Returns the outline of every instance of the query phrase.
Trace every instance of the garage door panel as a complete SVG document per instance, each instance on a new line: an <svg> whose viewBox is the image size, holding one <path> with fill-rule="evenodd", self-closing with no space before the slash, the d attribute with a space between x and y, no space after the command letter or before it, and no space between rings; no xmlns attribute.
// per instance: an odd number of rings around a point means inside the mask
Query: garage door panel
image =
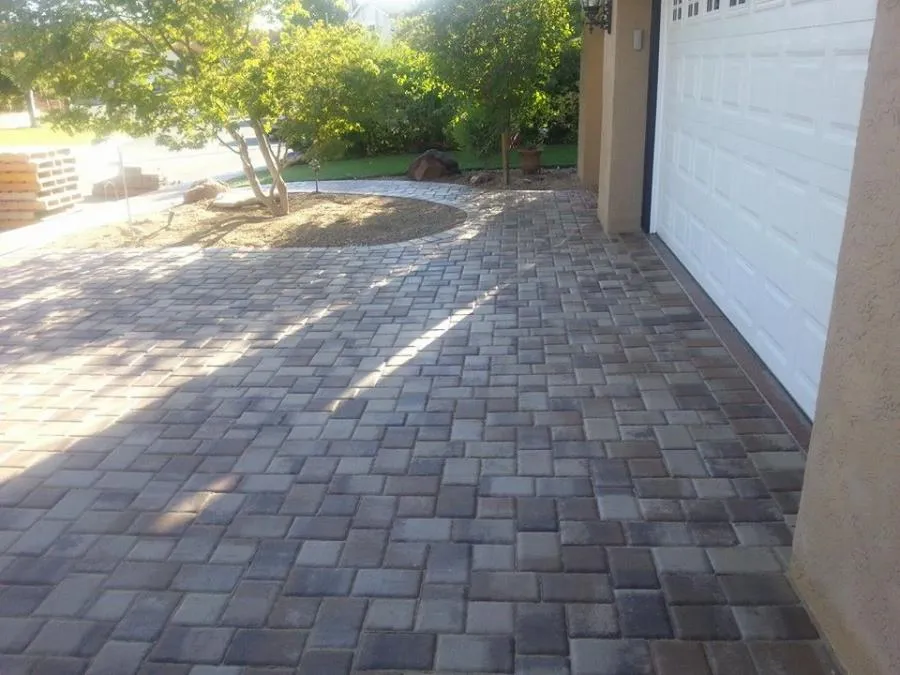
<svg viewBox="0 0 900 675"><path fill-rule="evenodd" d="M702 75L700 83L700 102L708 104L715 103L716 97L720 87L720 79L721 59L713 55L709 55L702 57Z"/></svg>
<svg viewBox="0 0 900 675"><path fill-rule="evenodd" d="M701 140L694 137L704 134L703 125L688 121L683 131L677 132L681 145L678 168L682 178L706 189L699 194L687 194L685 201L695 202L694 209L704 208L695 201L701 197L715 198L724 201L726 208L739 210L790 234L789 238L795 239L812 248L815 253L836 264L847 203L850 171L819 163L808 158L715 128ZM712 167L712 186L700 179L697 156L711 152L714 157ZM690 186L683 183L678 186L679 192L689 190ZM705 157L698 162L705 166Z"/></svg>
<svg viewBox="0 0 900 675"><path fill-rule="evenodd" d="M728 247L724 241L713 232L705 232L708 243L704 265L708 272L712 283L716 285L717 291L721 294L725 295L724 290L729 287L729 271L728 266L722 264L722 257L727 254Z"/></svg>
<svg viewBox="0 0 900 675"><path fill-rule="evenodd" d="M737 158L733 152L723 146L719 146L716 150L714 164L713 192L719 202L728 202L732 196L732 179Z"/></svg>
<svg viewBox="0 0 900 675"><path fill-rule="evenodd" d="M684 61L684 76L681 85L681 97L684 102L699 101L700 97L699 90L702 74L701 70L702 66L702 58L696 55L687 55Z"/></svg>
<svg viewBox="0 0 900 675"><path fill-rule="evenodd" d="M714 147L711 143L695 137L693 141L694 145L693 168L693 176L703 191L708 193L711 186L713 177L712 172L713 163Z"/></svg>
<svg viewBox="0 0 900 675"><path fill-rule="evenodd" d="M777 50L773 49L761 52L752 52L748 55L749 61L749 86L747 104L747 115L764 124L770 123L777 110L777 106L782 96L781 88L782 64Z"/></svg>
<svg viewBox="0 0 900 675"><path fill-rule="evenodd" d="M654 227L808 413L813 414L839 253L876 0L748 0L744 7L707 12L703 1L698 16L673 22L670 10L663 30L659 120Z"/></svg>
<svg viewBox="0 0 900 675"><path fill-rule="evenodd" d="M764 243L765 253L758 253L756 258L760 274L771 284L780 289L788 289L797 288L794 277L798 275L803 266L803 256L796 242L788 239L772 228L766 228L762 230L761 237ZM800 300L799 292L794 292L795 299Z"/></svg>
<svg viewBox="0 0 900 675"><path fill-rule="evenodd" d="M766 222L782 236L798 245L802 245L804 225L804 206L810 201L811 191L810 185L796 174L777 168L773 172L773 179L771 187L771 199L768 203L771 207L766 214Z"/></svg>
<svg viewBox="0 0 900 675"><path fill-rule="evenodd" d="M761 214L766 198L766 189L769 179L768 166L749 153L742 156L736 167L735 178L735 185L733 202L740 210L754 218L758 218Z"/></svg>
<svg viewBox="0 0 900 675"><path fill-rule="evenodd" d="M688 113L706 124L733 128L739 121L742 135L836 166L846 166L855 145L871 28L867 34L859 26L836 42L834 38L835 27L820 27L777 36L773 47L762 50L755 43L756 37L749 36L732 41L714 40L698 44L686 43L679 46L685 53L680 59L692 81L684 87L708 89L714 84L720 89L718 95L705 94L698 96L683 91L684 105L696 105ZM704 61L721 61L722 77L719 83L711 83L704 76L713 67L704 67L699 85L695 84L699 68L686 66L700 60L701 54ZM810 143L809 134L815 134L818 142ZM801 50L796 45L812 45ZM722 116L726 110L731 116Z"/></svg>
<svg viewBox="0 0 900 675"><path fill-rule="evenodd" d="M785 54L783 74L785 79L782 102L783 106L783 121L787 133L814 136L820 130L819 125L823 123L821 111L828 93L826 74L826 54L824 46L820 49L812 49L802 52L788 50ZM797 139L801 144L805 141Z"/></svg>
<svg viewBox="0 0 900 675"><path fill-rule="evenodd" d="M826 191L818 190L814 198L815 203L806 214L807 227L804 228L804 249L820 259L829 262L832 269L836 268L842 238L844 222L847 206L847 199L838 197Z"/></svg>
<svg viewBox="0 0 900 675"><path fill-rule="evenodd" d="M843 40L835 45L834 63L832 69L831 85L826 102L828 119L826 135L831 138L831 142L841 143L854 148L857 134L864 89L865 76L868 64L868 43L865 34L857 27L853 34L843 36Z"/></svg>
<svg viewBox="0 0 900 675"><path fill-rule="evenodd" d="M769 278L758 285L762 300L761 304L765 305L764 310L773 320L760 324L759 333L767 341L769 348L777 359L783 364L788 364L788 355L792 350L794 329L796 322L791 315L793 308L793 299L777 286ZM759 307L756 313L760 314Z"/></svg>
<svg viewBox="0 0 900 675"><path fill-rule="evenodd" d="M758 289L758 276L754 267L739 255L731 254L719 264L728 265L729 271L730 289L738 289L737 292L732 292L734 305L737 312L734 317L740 330L752 330L755 324L753 317L758 313L757 303L760 296Z"/></svg>
<svg viewBox="0 0 900 675"><path fill-rule="evenodd" d="M805 408L810 403L815 404L819 379L819 373L824 356L827 330L815 322L803 321L800 325L800 332L792 358L794 366L793 374L789 374L796 382L792 392L800 404Z"/></svg>
<svg viewBox="0 0 900 675"><path fill-rule="evenodd" d="M821 289L833 289L836 278L836 274L833 266L825 265L813 258L809 258L804 261L802 268L802 278L796 281L796 293L797 303L808 315L810 320L815 321L823 331L827 329L830 318L833 291L826 293Z"/></svg>
<svg viewBox="0 0 900 675"><path fill-rule="evenodd" d="M745 79L744 72L746 61L742 54L732 54L722 55L723 64L722 69L723 73L721 85L721 102L726 109L740 110L743 98L742 92Z"/></svg>
<svg viewBox="0 0 900 675"><path fill-rule="evenodd" d="M799 114L791 119L782 111L772 114L761 105L752 109L748 106L730 109L724 106L711 106L697 102L685 101L683 113L704 129L705 134L712 135L722 132L756 142L768 147L775 147L834 167L845 167L852 162L854 146L848 145L843 135L835 132L835 125L820 121L817 125L803 124Z"/></svg>

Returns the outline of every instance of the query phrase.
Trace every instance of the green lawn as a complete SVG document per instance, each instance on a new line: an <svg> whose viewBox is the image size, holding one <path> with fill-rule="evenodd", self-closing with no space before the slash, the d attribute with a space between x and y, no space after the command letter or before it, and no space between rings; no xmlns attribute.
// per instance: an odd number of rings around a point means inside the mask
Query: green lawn
<svg viewBox="0 0 900 675"><path fill-rule="evenodd" d="M347 159L328 162L323 162L319 176L320 180L355 179L385 176L396 176L405 174L409 164L419 155L414 153L357 159ZM541 163L546 167L565 167L577 165L577 146L573 145L545 146ZM485 157L480 157L461 151L452 152L463 170L496 169L501 168L501 159L499 154ZM305 165L296 165L285 170L284 177L287 182L311 180L315 177L312 171ZM518 154L514 152L511 155L512 166L517 168L519 161ZM245 180L237 179L236 184L246 184Z"/></svg>
<svg viewBox="0 0 900 675"><path fill-rule="evenodd" d="M0 147L7 146L56 146L85 145L90 143L94 137L90 134L84 133L71 136L61 131L55 130L48 126L35 128L0 129Z"/></svg>

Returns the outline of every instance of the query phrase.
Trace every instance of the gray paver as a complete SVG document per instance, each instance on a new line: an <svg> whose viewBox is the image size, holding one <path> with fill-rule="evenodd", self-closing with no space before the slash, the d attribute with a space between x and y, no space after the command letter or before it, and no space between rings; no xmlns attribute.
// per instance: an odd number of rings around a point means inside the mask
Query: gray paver
<svg viewBox="0 0 900 675"><path fill-rule="evenodd" d="M228 594L212 593L190 593L185 595L172 617L174 623L189 625L205 625L210 626L216 624L229 599Z"/></svg>
<svg viewBox="0 0 900 675"><path fill-rule="evenodd" d="M353 594L358 596L403 598L414 597L418 595L421 573L413 570L375 570L363 569L358 572L353 587Z"/></svg>
<svg viewBox="0 0 900 675"><path fill-rule="evenodd" d="M470 602L467 609L466 628L467 633L508 635L514 632L514 616L515 604L507 602Z"/></svg>
<svg viewBox="0 0 900 675"><path fill-rule="evenodd" d="M360 670L411 670L430 671L433 663L436 639L434 635L423 633L365 633L362 638L357 665Z"/></svg>
<svg viewBox="0 0 900 675"><path fill-rule="evenodd" d="M91 675L129 675L137 671L140 664L152 645L148 643L140 642L128 642L108 641L93 660L87 672Z"/></svg>
<svg viewBox="0 0 900 675"><path fill-rule="evenodd" d="M150 659L156 661L165 661L214 664L220 662L228 646L233 630L226 628L202 628L174 626L165 630L151 652Z"/></svg>
<svg viewBox="0 0 900 675"><path fill-rule="evenodd" d="M238 629L228 648L224 658L226 664L254 666L296 666L301 658L307 634L293 630L259 629Z"/></svg>
<svg viewBox="0 0 900 675"><path fill-rule="evenodd" d="M465 602L460 599L421 599L419 605L414 629L419 632L448 633L459 633L463 631L465 622Z"/></svg>
<svg viewBox="0 0 900 675"><path fill-rule="evenodd" d="M412 629L416 610L416 600L375 599L370 602L368 611L365 620L365 629L374 630L408 631Z"/></svg>
<svg viewBox="0 0 900 675"><path fill-rule="evenodd" d="M651 651L656 668L659 675L677 675L681 673L690 673L698 675L709 675L709 669L703 647L701 643L678 642L672 641L658 641L651 644Z"/></svg>
<svg viewBox="0 0 900 675"><path fill-rule="evenodd" d="M573 675L614 675L627 673L631 675L654 675L649 649L646 642L634 640L575 639L571 642Z"/></svg>
<svg viewBox="0 0 900 675"><path fill-rule="evenodd" d="M566 605L566 612L568 633L571 638L606 637L615 637L619 632L619 628L616 609L614 604L585 604L579 603Z"/></svg>
<svg viewBox="0 0 900 675"><path fill-rule="evenodd" d="M784 575L805 460L644 238L604 236L589 198L577 191L484 194L463 185L348 180L322 190L422 198L465 210L465 225L420 241L366 248L234 250L55 251L52 247L4 255L0 308L0 473L0 670L6 672L171 675L243 675L389 670L411 672L630 673L704 672L700 643L711 675L756 675L755 669L818 672L821 642Z"/></svg>
<svg viewBox="0 0 900 675"><path fill-rule="evenodd" d="M566 631L566 621L563 605L554 603L532 604L521 603L516 609L515 624L515 636L518 653L523 654L564 655L568 653L568 643Z"/></svg>
<svg viewBox="0 0 900 675"><path fill-rule="evenodd" d="M441 635L438 643L436 667L440 670L469 673L477 672L492 673L510 673L513 669L513 641L510 637L493 636Z"/></svg>
<svg viewBox="0 0 900 675"><path fill-rule="evenodd" d="M0 650L3 653L17 653L23 651L42 627L42 621L35 619L15 618L0 619Z"/></svg>

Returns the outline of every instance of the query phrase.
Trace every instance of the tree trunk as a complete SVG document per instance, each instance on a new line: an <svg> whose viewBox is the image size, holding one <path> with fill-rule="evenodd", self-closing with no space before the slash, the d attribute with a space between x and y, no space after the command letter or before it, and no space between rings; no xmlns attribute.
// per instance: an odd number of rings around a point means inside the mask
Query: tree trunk
<svg viewBox="0 0 900 675"><path fill-rule="evenodd" d="M509 135L508 131L504 131L501 135L501 154L504 186L508 187L510 183L510 168L509 145Z"/></svg>
<svg viewBox="0 0 900 675"><path fill-rule="evenodd" d="M253 120L251 123L268 170L272 178L272 184L275 196L272 208L273 215L280 216L289 214L290 206L287 187L281 172L280 163L273 152L267 136L260 122Z"/></svg>
<svg viewBox="0 0 900 675"><path fill-rule="evenodd" d="M28 89L25 93L25 98L26 106L29 118L29 123L32 128L37 128L39 125L38 109L35 97L35 93L33 89Z"/></svg>
<svg viewBox="0 0 900 675"><path fill-rule="evenodd" d="M248 180L249 185L257 200L274 214L274 200L264 192L250 157L249 150L246 141L237 129L228 129L229 133L236 143L238 148L238 152L244 173Z"/></svg>

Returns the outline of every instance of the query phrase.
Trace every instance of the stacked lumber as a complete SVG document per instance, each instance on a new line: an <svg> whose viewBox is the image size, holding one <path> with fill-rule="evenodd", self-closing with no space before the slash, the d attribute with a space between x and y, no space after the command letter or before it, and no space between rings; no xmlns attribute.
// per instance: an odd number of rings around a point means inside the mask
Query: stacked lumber
<svg viewBox="0 0 900 675"><path fill-rule="evenodd" d="M69 149L36 149L13 152L0 152L0 229L28 224L47 214L69 207L81 201L82 197L79 189L75 158Z"/></svg>

